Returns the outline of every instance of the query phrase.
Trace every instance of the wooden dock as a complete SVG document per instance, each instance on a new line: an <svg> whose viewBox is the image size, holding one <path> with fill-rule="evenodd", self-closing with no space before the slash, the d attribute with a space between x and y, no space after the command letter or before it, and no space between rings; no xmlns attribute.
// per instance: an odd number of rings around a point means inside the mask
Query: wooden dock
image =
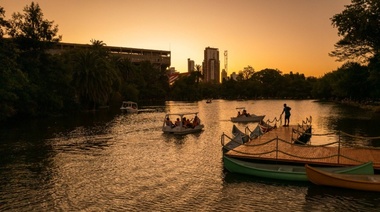
<svg viewBox="0 0 380 212"><path fill-rule="evenodd" d="M337 141L331 145L307 145L294 144L294 139L297 139L294 132L297 126L293 126L283 127L281 126L266 133L255 139L253 139L226 152L225 154L230 157L273 162L304 164L310 164L332 166L346 166L357 165L365 162L372 161L376 170L380 170L380 149L376 148L349 147L345 147ZM222 137L222 144L224 143L223 136Z"/></svg>

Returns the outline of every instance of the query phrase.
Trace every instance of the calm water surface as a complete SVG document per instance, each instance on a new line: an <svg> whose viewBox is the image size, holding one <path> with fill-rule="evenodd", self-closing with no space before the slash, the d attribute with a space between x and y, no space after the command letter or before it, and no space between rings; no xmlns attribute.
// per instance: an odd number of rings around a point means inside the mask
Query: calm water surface
<svg viewBox="0 0 380 212"><path fill-rule="evenodd" d="M122 114L118 109L53 119L25 122L2 127L0 137L0 211L378 211L380 207L380 194L376 193L315 186L308 183L294 183L274 181L229 173L223 169L220 137L223 132L230 136L233 124L229 121L230 117L236 115L236 107L245 106L250 113L265 114L265 120L280 116L283 103L287 103L292 109L291 124L301 123L306 118L311 116L313 121L313 133L325 134L325 136L312 137L311 143L316 144L335 141L338 137L330 134L340 130L357 136L379 136L380 115L354 108L328 103L310 101L278 100L236 101L214 100L210 105L205 102L168 102L160 108L162 112L131 114ZM163 135L161 128L165 112L198 111L205 128L204 132L183 136ZM378 141L360 141L361 145L380 146ZM237 124L241 130L246 126L253 129L257 124Z"/></svg>

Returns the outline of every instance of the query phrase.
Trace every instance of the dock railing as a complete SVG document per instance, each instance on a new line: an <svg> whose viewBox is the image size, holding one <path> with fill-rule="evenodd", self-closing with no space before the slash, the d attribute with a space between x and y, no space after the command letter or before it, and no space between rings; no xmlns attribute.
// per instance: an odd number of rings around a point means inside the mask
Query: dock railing
<svg viewBox="0 0 380 212"><path fill-rule="evenodd" d="M338 139L337 141L319 145L313 145L310 143L297 144L278 137L278 136L270 140L257 142L258 139L251 139L250 142L243 143L237 141L223 133L221 137L221 143L225 152L233 152L244 157L257 157L257 158L265 156L265 158L275 160L283 159L285 158L293 160L299 160L311 162L313 161L324 162L331 162L336 161L333 163L341 164L342 160L351 161L358 164L361 163L366 162L352 156L349 156L342 150L354 147L357 149L363 148L364 149L380 149L379 147L364 146L363 141L378 139L380 139L380 137L366 137L351 135L341 131L335 133L321 134L316 134L308 133L309 136L321 136L336 135ZM298 135L303 129L311 123L311 118L304 122L295 129L293 129L294 133ZM359 145L354 142L347 142L347 138L343 143L342 137L349 137L353 139L350 141L360 140L363 144ZM227 144L232 142L236 142L233 148L229 148ZM241 149L236 147L245 145L244 151L241 151ZM294 145L299 151L290 151ZM248 147L256 150L254 151L245 151ZM317 151L324 154L315 154ZM264 151L257 151L261 149ZM249 130L245 131L249 133ZM265 146L265 148L259 148Z"/></svg>

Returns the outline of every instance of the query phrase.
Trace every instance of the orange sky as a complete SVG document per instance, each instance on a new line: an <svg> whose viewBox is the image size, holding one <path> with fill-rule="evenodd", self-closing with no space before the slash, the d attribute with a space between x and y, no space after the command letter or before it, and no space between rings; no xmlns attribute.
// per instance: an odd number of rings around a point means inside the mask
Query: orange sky
<svg viewBox="0 0 380 212"><path fill-rule="evenodd" d="M351 4L349 0L178 0L35 0L40 6L45 18L58 24L59 34L63 37L62 42L89 44L91 39L101 40L109 46L117 46L148 49L171 50L171 64L180 72L187 72L187 58L194 60L196 64L202 65L204 48L208 47L219 48L221 69L224 68L224 51L228 50L228 74L239 71L249 65L257 71L267 68L277 69L285 73L296 72L311 76L321 77L326 73L335 70L342 65L327 55L333 50L335 44L338 40L337 29L332 27L330 18L334 15L343 11L345 5ZM23 8L33 2L29 0L2 0L0 4L5 10L6 19L10 19L13 12L23 12Z"/></svg>

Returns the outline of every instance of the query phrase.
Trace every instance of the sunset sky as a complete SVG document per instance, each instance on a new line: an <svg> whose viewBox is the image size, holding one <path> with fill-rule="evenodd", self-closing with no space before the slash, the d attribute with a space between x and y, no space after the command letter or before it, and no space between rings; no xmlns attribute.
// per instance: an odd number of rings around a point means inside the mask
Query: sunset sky
<svg viewBox="0 0 380 212"><path fill-rule="evenodd" d="M58 25L59 30L58 34L63 36L62 42L89 44L91 39L100 40L109 46L117 46L171 51L171 66L180 72L187 72L187 59L195 60L195 64L202 65L204 48L209 47L218 48L220 55L220 67L224 69L224 51L228 50L228 74L242 70L249 65L257 71L267 68L277 69L285 73L300 73L309 76L321 77L326 73L335 70L342 65L327 54L334 49L334 44L339 40L337 29L332 27L330 18L344 10L344 5L349 5L351 0L106 0L38 0L34 2L39 4L46 19ZM33 1L27 0L1 0L0 4L5 10L6 19L11 19L11 15L15 12L23 13L23 8Z"/></svg>

